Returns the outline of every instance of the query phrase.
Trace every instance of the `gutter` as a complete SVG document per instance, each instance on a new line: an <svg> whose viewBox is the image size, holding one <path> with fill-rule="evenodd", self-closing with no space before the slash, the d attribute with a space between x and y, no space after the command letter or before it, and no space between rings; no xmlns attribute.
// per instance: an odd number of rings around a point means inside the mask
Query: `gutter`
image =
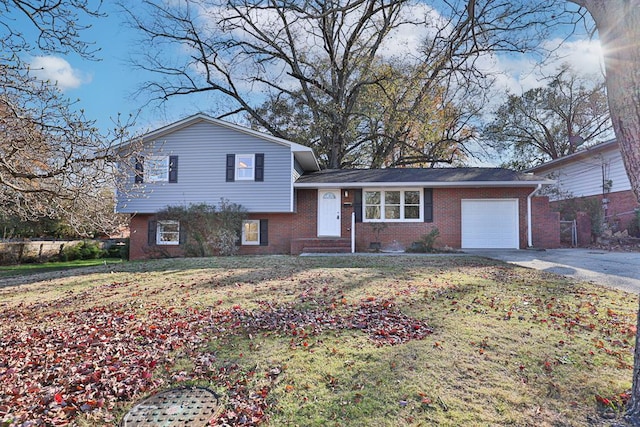
<svg viewBox="0 0 640 427"><path fill-rule="evenodd" d="M528 248L533 247L532 240L532 197L542 188L542 184L537 184L536 189L527 196L527 244Z"/></svg>

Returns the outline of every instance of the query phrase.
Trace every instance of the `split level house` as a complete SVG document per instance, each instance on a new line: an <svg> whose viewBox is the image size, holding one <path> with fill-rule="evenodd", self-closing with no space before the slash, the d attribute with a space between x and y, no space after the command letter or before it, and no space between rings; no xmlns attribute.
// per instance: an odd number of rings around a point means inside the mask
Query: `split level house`
<svg viewBox="0 0 640 427"><path fill-rule="evenodd" d="M222 198L240 205L248 212L239 239L239 254L299 254L305 252L367 252L373 242L379 242L382 249L403 250L435 228L440 232L435 246L455 248L500 248L557 247L559 243L559 216L550 210L547 198L535 196L541 187L552 182L536 175L495 168L419 168L322 170L311 148L201 114L197 114L144 135L142 154L127 176L127 191L118 192L116 212L130 214L130 259L152 258L160 253L176 257L185 254L180 229L189 227L177 221L157 218L156 214L169 206L205 203L216 205Z"/></svg>
<svg viewBox="0 0 640 427"><path fill-rule="evenodd" d="M594 200L601 204L605 221L613 227L614 231L626 230L635 218L640 206L631 188L630 182L626 172L618 142L615 139L600 143L575 153L540 165L531 169L530 172L553 180L555 184L551 187L554 191L548 192L551 203L553 209L558 209L561 203L571 200L578 201Z"/></svg>

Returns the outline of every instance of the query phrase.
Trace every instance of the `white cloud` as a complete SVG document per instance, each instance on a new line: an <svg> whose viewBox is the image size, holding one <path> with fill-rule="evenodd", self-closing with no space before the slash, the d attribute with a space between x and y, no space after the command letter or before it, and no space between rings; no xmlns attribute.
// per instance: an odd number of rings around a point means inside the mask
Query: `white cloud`
<svg viewBox="0 0 640 427"><path fill-rule="evenodd" d="M60 90L64 91L68 89L75 89L82 85L91 81L91 76L84 73L79 70L73 68L65 59L53 56L37 56L32 59L30 65L32 74L41 80L56 83Z"/></svg>
<svg viewBox="0 0 640 427"><path fill-rule="evenodd" d="M500 56L493 61L492 68L496 71L502 73L498 79L495 89L503 92L507 90L513 93L518 94L533 88L546 85L545 78L556 74L558 67L564 63L568 63L578 72L583 75L603 75L603 63L601 46L599 40L584 40L564 41L560 39L554 39L546 42L544 47L552 52L548 58L541 62L530 55L510 56Z"/></svg>

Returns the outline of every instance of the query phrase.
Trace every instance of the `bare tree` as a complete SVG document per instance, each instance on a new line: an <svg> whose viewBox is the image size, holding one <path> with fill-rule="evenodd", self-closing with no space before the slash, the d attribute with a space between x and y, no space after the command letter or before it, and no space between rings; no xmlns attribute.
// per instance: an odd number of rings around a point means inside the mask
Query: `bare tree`
<svg viewBox="0 0 640 427"><path fill-rule="evenodd" d="M116 145L128 137L129 118L123 122L116 118L112 129L106 135L99 132L94 121L88 119L59 90L53 83L40 81L33 76L22 55L36 53L74 53L86 58L93 58L96 51L90 43L81 38L81 32L86 28L76 22L81 17L99 17L99 2L92 6L90 0L34 1L0 0L0 44L2 48L0 56L0 205L5 212L27 219L43 216L65 219L79 231L85 227L79 218L96 219L95 211L105 193L104 188L112 184L115 172L112 161L116 160ZM30 40L25 34L35 31L35 40ZM112 202L111 195L106 203Z"/></svg>
<svg viewBox="0 0 640 427"><path fill-rule="evenodd" d="M608 98L613 128L620 147L627 174L636 197L640 202L640 43L640 0L567 0L586 9L594 19L600 40L603 47ZM627 412L627 418L634 425L640 425L640 310L638 310L638 328L634 358L632 393Z"/></svg>
<svg viewBox="0 0 640 427"><path fill-rule="evenodd" d="M510 154L509 166L524 169L574 153L579 149L597 142L597 138L611 133L611 127L604 80L600 75L580 75L567 64L560 67L557 74L547 79L547 84L543 87L530 89L521 95L508 94L506 102L497 109L494 120L484 128L483 139L486 144L501 152Z"/></svg>
<svg viewBox="0 0 640 427"><path fill-rule="evenodd" d="M384 85L388 78L380 64L400 62L420 71L413 75L412 101L402 105L417 113L431 94L443 88L457 88L484 83L485 74L477 60L484 54L502 51L517 52L535 47L552 22L557 22L563 2L559 0L535 3L526 1L506 2L494 0L472 1L443 1L438 11L423 3L411 3L406 0L317 0L295 1L207 0L160 3L145 0L143 9L128 9L133 26L142 31L145 50L136 61L139 67L158 75L158 80L150 81L145 88L154 98L161 100L180 95L208 93L218 95L226 105L219 113L220 117L241 113L249 116L253 123L279 137L294 139L285 128L276 127L261 106L265 99L276 101L279 106L295 106L315 132L323 162L329 169L349 166L353 156L365 141L352 138L363 135L354 131L361 119L364 94ZM399 30L413 30L424 35L419 51L400 52L394 42ZM424 156L414 156L417 164L435 160ZM388 133L387 141L401 145L403 141ZM410 164L408 156L403 163Z"/></svg>
<svg viewBox="0 0 640 427"><path fill-rule="evenodd" d="M432 167L442 163L461 163L466 156L465 142L475 136L474 127L466 121L477 109L457 107L464 102L460 99L450 99L452 90L434 85L427 94L415 84L417 74L424 70L398 64L380 64L377 69L378 83L364 88L353 107L349 126L345 134L345 145L342 166L367 168L394 167L407 165ZM329 153L320 136L326 131L312 120L312 113L307 104L284 97L272 97L258 108L259 115L281 134L287 134L289 139L312 147L321 158L329 158ZM251 126L263 130L261 126L249 117ZM465 88L465 95L471 92Z"/></svg>

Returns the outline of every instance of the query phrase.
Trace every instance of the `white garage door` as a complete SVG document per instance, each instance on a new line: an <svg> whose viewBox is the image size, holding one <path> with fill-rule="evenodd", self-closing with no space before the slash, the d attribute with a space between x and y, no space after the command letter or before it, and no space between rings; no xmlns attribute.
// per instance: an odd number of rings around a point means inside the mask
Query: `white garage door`
<svg viewBox="0 0 640 427"><path fill-rule="evenodd" d="M461 227L462 243L462 248L519 248L519 242L518 199L479 199L477 200L462 200L461 211L462 223Z"/></svg>

